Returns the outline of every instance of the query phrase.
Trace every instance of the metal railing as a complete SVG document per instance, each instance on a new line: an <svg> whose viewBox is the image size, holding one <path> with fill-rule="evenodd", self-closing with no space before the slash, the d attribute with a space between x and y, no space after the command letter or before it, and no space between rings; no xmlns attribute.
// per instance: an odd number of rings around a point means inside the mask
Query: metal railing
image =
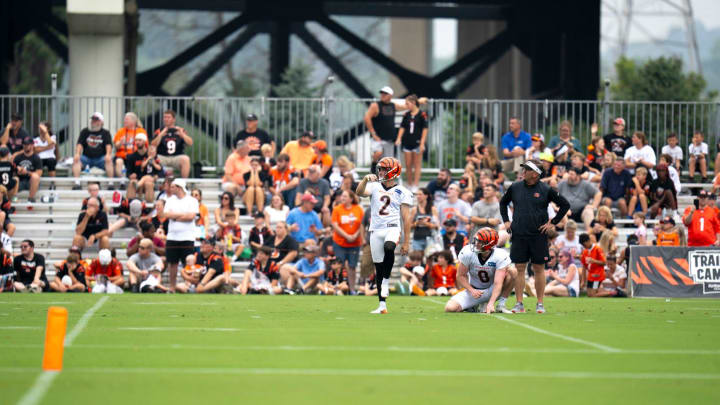
<svg viewBox="0 0 720 405"><path fill-rule="evenodd" d="M187 150L193 161L201 161L212 166L223 166L236 133L244 128L246 115L251 112L259 116L259 127L270 133L278 146L278 152L287 141L296 139L302 131L311 130L321 139L326 139L332 156L346 155L359 166L368 166L370 161L370 139L363 118L371 99L297 98L128 97L18 96L4 95L0 97L0 123L4 126L9 122L10 114L19 113L24 117L24 128L33 135L37 135L37 123L49 120L58 138L61 156L72 156L74 145L82 128L86 127L93 112L100 111L105 117L105 126L113 135L122 125L124 114L129 111L136 112L149 134L161 127L163 110L170 109L177 111L177 125L183 126L193 138L195 144ZM656 102L529 100L435 100L422 107L428 114L429 126L424 168L463 168L465 161L465 151L474 132L484 132L487 144L499 146L501 137L507 130L510 117L520 117L525 131L543 133L548 141L556 134L560 122L567 120L573 124L573 135L586 147L590 141L590 125L598 122L600 135L611 132L611 119L624 117L629 135L636 130L646 132L651 144L658 153L669 133L678 133L681 147L686 148L695 130L701 130L713 152L720 132L720 104L708 102ZM400 123L402 114L398 113L396 124Z"/></svg>

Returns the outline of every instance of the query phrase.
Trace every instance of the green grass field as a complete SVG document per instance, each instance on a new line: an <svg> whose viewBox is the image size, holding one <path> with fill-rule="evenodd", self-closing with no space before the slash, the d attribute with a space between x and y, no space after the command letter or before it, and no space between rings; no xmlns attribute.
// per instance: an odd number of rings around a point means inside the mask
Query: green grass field
<svg viewBox="0 0 720 405"><path fill-rule="evenodd" d="M720 300L608 299L547 299L548 314L487 315L442 313L445 298L389 297L389 315L371 315L367 312L376 307L376 297L283 296L124 295L104 297L87 294L1 294L0 299L0 404L15 404L31 390L40 373L47 306L64 306L69 310L68 335L74 337L65 351L64 365L38 403L48 404L271 403L526 403L689 403L720 403ZM526 307L534 308L534 300L526 299ZM85 314L85 327L76 326Z"/></svg>

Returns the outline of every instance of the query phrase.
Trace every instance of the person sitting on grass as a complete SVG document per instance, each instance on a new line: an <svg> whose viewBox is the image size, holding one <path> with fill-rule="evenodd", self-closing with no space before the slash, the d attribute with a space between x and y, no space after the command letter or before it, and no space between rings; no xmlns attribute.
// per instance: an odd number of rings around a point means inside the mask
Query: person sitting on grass
<svg viewBox="0 0 720 405"><path fill-rule="evenodd" d="M129 272L129 279L130 287L132 292L139 292L141 282L145 281L150 274L149 270L154 266L159 266L161 270L163 265L162 259L153 252L153 240L145 238L139 241L139 248L138 252L134 254L127 260L126 265Z"/></svg>
<svg viewBox="0 0 720 405"><path fill-rule="evenodd" d="M601 285L601 289L598 293L598 297L627 297L626 288L627 274L624 268L617 264L616 258L613 256L607 256L607 264L605 270L605 279Z"/></svg>
<svg viewBox="0 0 720 405"><path fill-rule="evenodd" d="M435 262L431 265L429 275L429 283L433 286L425 292L429 296L442 296L455 295L458 291L456 284L456 267L452 264L454 260L452 253L447 250L443 250L436 255Z"/></svg>
<svg viewBox="0 0 720 405"><path fill-rule="evenodd" d="M605 255L599 243L593 243L589 235L585 233L580 235L580 242L585 248L581 256L581 261L583 268L582 280L587 280L587 291L588 297L596 297L601 284L605 277L604 267L606 262ZM611 235L610 231L604 231L602 236Z"/></svg>
<svg viewBox="0 0 720 405"><path fill-rule="evenodd" d="M181 269L181 275L182 281L176 285L176 292L182 293L195 292L196 289L205 271L205 267L199 264L197 264L196 259L197 252L193 254L185 257L185 267Z"/></svg>
<svg viewBox="0 0 720 405"><path fill-rule="evenodd" d="M252 252L252 257L255 257L259 248L266 244L266 242L272 238L273 234L272 230L266 225L264 213L259 212L254 215L254 226L250 229L248 241Z"/></svg>
<svg viewBox="0 0 720 405"><path fill-rule="evenodd" d="M375 273L371 272L367 279L365 281L364 285L357 288L358 295L372 296L377 295L377 291L375 279Z"/></svg>
<svg viewBox="0 0 720 405"><path fill-rule="evenodd" d="M201 245L201 250L200 254L196 254L197 263L205 266L206 272L197 286L196 293L207 293L220 292L220 288L226 285L231 285L231 268L222 253L224 249L224 244L222 240L205 239Z"/></svg>
<svg viewBox="0 0 720 405"><path fill-rule="evenodd" d="M121 294L125 283L122 266L120 262L115 258L113 252L108 249L101 249L97 258L92 261L86 273L86 277L87 283L91 285L92 292L96 293Z"/></svg>
<svg viewBox="0 0 720 405"><path fill-rule="evenodd" d="M313 242L307 243L303 250L304 257L299 260L293 265L288 265L281 268L281 278L284 285L292 292L297 285L297 292L302 293L309 293L315 290L319 283L323 280L325 271L325 263L317 258L319 247Z"/></svg>
<svg viewBox="0 0 720 405"><path fill-rule="evenodd" d="M270 259L272 249L268 246L260 246L257 251L256 257L245 272L242 282L235 291L243 295L248 293L278 295L282 293L282 289L279 285L280 272L277 264Z"/></svg>
<svg viewBox="0 0 720 405"><path fill-rule="evenodd" d="M559 254L560 259L557 270L550 270L547 272L552 279L546 286L545 291L546 296L578 297L580 292L579 283L579 273L573 261L572 255L570 249L563 249Z"/></svg>
<svg viewBox="0 0 720 405"><path fill-rule="evenodd" d="M318 289L326 295L345 295L349 293L348 278L348 273L339 259L335 258L330 258L329 269L325 275L325 281Z"/></svg>
<svg viewBox="0 0 720 405"><path fill-rule="evenodd" d="M87 291L87 288L84 269L80 262L78 254L72 253L68 255L68 256L56 270L55 279L50 283L50 287L53 291L60 292L82 292Z"/></svg>

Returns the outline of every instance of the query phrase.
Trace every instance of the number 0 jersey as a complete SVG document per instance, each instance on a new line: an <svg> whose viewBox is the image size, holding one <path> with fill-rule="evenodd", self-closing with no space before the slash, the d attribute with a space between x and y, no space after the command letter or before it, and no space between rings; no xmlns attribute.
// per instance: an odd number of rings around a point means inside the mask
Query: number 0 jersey
<svg viewBox="0 0 720 405"><path fill-rule="evenodd" d="M396 227L400 228L401 220L401 205L405 204L412 206L414 202L412 193L404 187L397 185L387 189L379 182L371 182L367 184L366 191L370 192L371 204L370 202L371 211L371 221L369 229L371 231L389 228L390 227Z"/></svg>
<svg viewBox="0 0 720 405"><path fill-rule="evenodd" d="M491 254L486 261L482 262L480 259L479 254L474 252L472 245L466 245L460 252L458 259L468 270L469 281L472 287L478 289L485 289L489 288L493 285L496 270L505 268L509 266L511 262L508 252L503 249L498 248L494 248Z"/></svg>

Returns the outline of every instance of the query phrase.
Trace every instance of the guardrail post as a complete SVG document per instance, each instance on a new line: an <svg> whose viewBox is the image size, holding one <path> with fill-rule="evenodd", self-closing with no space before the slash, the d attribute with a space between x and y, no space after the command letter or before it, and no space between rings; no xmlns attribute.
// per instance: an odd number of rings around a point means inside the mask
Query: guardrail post
<svg viewBox="0 0 720 405"><path fill-rule="evenodd" d="M499 130L500 126L500 116L499 105L497 101L492 102L492 143L499 147L499 138L500 134Z"/></svg>
<svg viewBox="0 0 720 405"><path fill-rule="evenodd" d="M599 122L606 123L609 121L609 110L610 88L610 82L609 80L605 80L604 86L605 90L603 96L603 114L601 122L600 120ZM605 131L608 132L610 131Z"/></svg>
<svg viewBox="0 0 720 405"><path fill-rule="evenodd" d="M223 167L225 159L224 158L224 137L225 133L224 126L224 115L226 106L223 99L217 100L221 105L219 109L219 114L217 128L217 150L216 167Z"/></svg>
<svg viewBox="0 0 720 405"><path fill-rule="evenodd" d="M335 136L333 128L332 116L332 112L331 105L332 107L333 97L327 98L323 97L322 104L323 102L323 110L322 112L325 117L327 128L328 147L328 151L333 158L337 158L334 154L335 144Z"/></svg>

